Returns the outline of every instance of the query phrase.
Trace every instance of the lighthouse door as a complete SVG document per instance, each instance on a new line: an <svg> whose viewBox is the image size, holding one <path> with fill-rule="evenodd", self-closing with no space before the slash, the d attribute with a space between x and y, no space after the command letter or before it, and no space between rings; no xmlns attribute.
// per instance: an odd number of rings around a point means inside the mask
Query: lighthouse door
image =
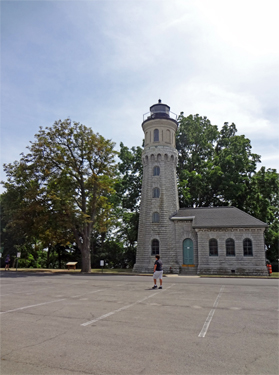
<svg viewBox="0 0 279 375"><path fill-rule="evenodd" d="M188 238L183 241L183 264L186 265L193 265L194 263L194 258L193 245L193 241L190 239Z"/></svg>

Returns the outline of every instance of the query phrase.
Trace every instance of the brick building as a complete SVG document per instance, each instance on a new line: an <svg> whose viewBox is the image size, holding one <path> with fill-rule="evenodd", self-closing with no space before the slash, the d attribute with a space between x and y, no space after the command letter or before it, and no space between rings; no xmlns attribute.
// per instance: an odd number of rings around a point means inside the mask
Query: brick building
<svg viewBox="0 0 279 375"><path fill-rule="evenodd" d="M164 265L164 272L168 273L201 274L236 274L267 275L267 270L265 262L264 231L267 225L259 220L234 207L187 208L179 209L176 170L178 156L175 144L175 135L178 125L177 121L170 112L170 107L164 104L159 100L158 104L151 106L149 115L144 120L142 126L145 136L144 150L142 154L143 172L142 190L136 262L134 266L134 272L152 272L155 254L160 254Z"/></svg>

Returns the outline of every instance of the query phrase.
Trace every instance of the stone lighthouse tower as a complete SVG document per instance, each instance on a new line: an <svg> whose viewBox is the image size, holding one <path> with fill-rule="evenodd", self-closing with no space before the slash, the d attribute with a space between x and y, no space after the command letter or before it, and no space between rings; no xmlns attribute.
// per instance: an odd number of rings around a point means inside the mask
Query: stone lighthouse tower
<svg viewBox="0 0 279 375"><path fill-rule="evenodd" d="M175 243L175 229L174 222L169 218L179 210L176 172L177 158L177 152L175 144L175 135L178 125L177 120L170 117L170 107L159 100L157 104L151 106L147 118L143 121L142 126L145 135L144 148L142 155L143 171L142 191L139 222L138 239L136 262L134 266L134 271L139 272L153 272L154 256L159 253L163 262L164 272L178 272L179 268Z"/></svg>

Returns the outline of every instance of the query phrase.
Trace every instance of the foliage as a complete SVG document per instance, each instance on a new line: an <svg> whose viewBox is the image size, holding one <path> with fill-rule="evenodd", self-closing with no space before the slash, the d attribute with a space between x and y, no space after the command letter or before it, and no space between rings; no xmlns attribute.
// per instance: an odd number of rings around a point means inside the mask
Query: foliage
<svg viewBox="0 0 279 375"><path fill-rule="evenodd" d="M141 159L142 149L141 147L133 147L130 149L120 142L120 147L118 169L119 174L115 189L116 190L115 199L116 204L114 210L115 214L118 218L115 228L115 232L108 237L109 242L111 247L111 238L113 237L117 244L121 244L119 248L120 258L114 260L114 266L128 267L132 267L135 262L137 237L139 218L140 201L141 195L142 171L142 163Z"/></svg>
<svg viewBox="0 0 279 375"><path fill-rule="evenodd" d="M117 195L121 203L122 208L128 210L132 212L136 211L137 212L139 211L139 207L141 195L142 169L142 163L141 159L142 149L141 147L132 147L130 151L121 141L120 146L120 151L118 156L120 160L118 164L119 178L115 188L116 188Z"/></svg>
<svg viewBox="0 0 279 375"><path fill-rule="evenodd" d="M217 141L218 133L217 126L213 126L207 118L198 115L185 117L181 114L179 118L179 126L176 138L176 144L179 155L177 173L178 171L178 189L180 204L181 207L194 206L207 206L211 203L214 193L208 196L209 192L208 186L210 183L210 174L212 172L214 153L214 145Z"/></svg>
<svg viewBox="0 0 279 375"><path fill-rule="evenodd" d="M114 157L116 153L113 149L114 143L95 133L90 129L76 122L73 123L68 119L62 122L61 120L54 123L53 127L44 129L40 128L39 133L35 135L36 140L28 147L29 153L21 157L20 162L4 165L8 180L4 184L8 192L15 190L20 191L19 207L14 212L14 216L11 225L16 225L17 228L29 228L25 233L28 237L37 236L51 247L58 245L66 246L74 239L82 255L82 272L90 272L91 267L90 254L90 239L93 228L97 228L102 231L109 225L111 206L108 197L113 191L113 182L115 170ZM27 225L22 221L27 218Z"/></svg>
<svg viewBox="0 0 279 375"><path fill-rule="evenodd" d="M237 135L236 125L225 123L219 132L217 126L211 124L207 118L198 115L185 117L181 114L179 118L179 128L177 134L177 148L179 155L177 171L180 207L201 207L230 205L239 208L270 225L265 234L265 240L268 251L267 255L272 261L279 258L278 250L279 208L279 200L278 193L279 189L278 174L275 170L262 168L257 172L257 165L260 161L260 156L252 152L251 142L243 135Z"/></svg>
<svg viewBox="0 0 279 375"><path fill-rule="evenodd" d="M211 124L207 118L198 115L185 117L182 114L179 118L179 127L177 135L177 147L179 155L178 170L180 207L194 206L199 207L229 205L233 205L243 210L249 186L249 182L253 174L256 170L256 163L260 161L260 156L251 152L250 140L241 135L241 136L236 135L237 131L235 124L228 125L226 122L219 132L217 126Z"/></svg>
<svg viewBox="0 0 279 375"><path fill-rule="evenodd" d="M271 261L278 263L279 255L279 181L278 174L275 169L266 169L265 167L261 167L259 171L258 171L252 176L250 184L250 193L247 198L246 202L245 211L263 221L267 223L269 226L265 234L265 242L267 249L267 258Z"/></svg>

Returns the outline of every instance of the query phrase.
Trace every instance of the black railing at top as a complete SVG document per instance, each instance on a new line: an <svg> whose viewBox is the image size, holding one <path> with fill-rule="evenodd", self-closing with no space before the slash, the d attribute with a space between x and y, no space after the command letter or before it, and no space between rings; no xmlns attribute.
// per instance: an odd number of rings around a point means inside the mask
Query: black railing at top
<svg viewBox="0 0 279 375"><path fill-rule="evenodd" d="M152 112L148 112L144 114L143 115L143 122L149 119L156 118L160 118L161 116L157 116L157 115L161 114L163 119L164 118L169 118L173 119L177 121L178 117L178 115L170 111L169 112L169 116L167 113L159 111L154 111Z"/></svg>

